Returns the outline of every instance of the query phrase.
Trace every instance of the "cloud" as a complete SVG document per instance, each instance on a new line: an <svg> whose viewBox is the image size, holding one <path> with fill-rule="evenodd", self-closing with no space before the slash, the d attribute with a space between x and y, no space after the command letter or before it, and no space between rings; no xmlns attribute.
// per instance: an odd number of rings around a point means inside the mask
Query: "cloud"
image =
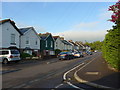
<svg viewBox="0 0 120 90"><path fill-rule="evenodd" d="M62 32L57 33L53 33L53 35L57 35L65 37L66 40L71 40L69 39L76 41L86 41L84 40L91 42L99 40L101 41L104 40L105 35L106 33L106 29L99 28L102 26L101 23L97 22L93 22L83 23L82 21L82 23L72 26L74 27L70 30L69 30Z"/></svg>
<svg viewBox="0 0 120 90"><path fill-rule="evenodd" d="M104 30L92 31L78 30L71 30L67 31L58 33L54 33L53 35L57 35L64 36L66 40L71 40L69 39L76 41L86 41L84 40L91 42L99 40L102 41L103 40L106 33L106 31Z"/></svg>
<svg viewBox="0 0 120 90"><path fill-rule="evenodd" d="M73 29L78 30L93 30L98 26L99 22L90 22L84 23L86 22L81 22L81 23L74 26L73 25Z"/></svg>
<svg viewBox="0 0 120 90"><path fill-rule="evenodd" d="M111 29L114 24L108 21L107 20L111 18L112 12L109 12L107 9L103 8L105 9L101 9L100 14L98 14L98 19L96 21L90 22L82 22L75 25L72 25L74 26L70 29L72 30L67 30L64 32L55 33L52 35L58 35L66 37L64 38L68 40L69 40L71 39L75 41L86 41L84 40L91 42L100 40L100 41L104 40L105 36L106 33L107 35L107 30Z"/></svg>

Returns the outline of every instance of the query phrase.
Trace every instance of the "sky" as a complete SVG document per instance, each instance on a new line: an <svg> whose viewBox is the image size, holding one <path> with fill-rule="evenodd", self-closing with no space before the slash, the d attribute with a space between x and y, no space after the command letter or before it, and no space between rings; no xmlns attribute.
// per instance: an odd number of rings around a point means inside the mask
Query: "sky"
<svg viewBox="0 0 120 90"><path fill-rule="evenodd" d="M44 33L49 32L53 34L51 35L58 35L64 37L65 37L66 40L81 41L86 41L91 42L100 40L100 41L104 40L105 34L107 33L106 31L112 28L113 24L113 23L106 20L110 19L112 12L108 11L109 6L110 6L116 3L114 2L2 2L2 19L7 19L9 18L15 22L18 27L19 28L23 28L31 26L34 27L38 34L39 33Z"/></svg>

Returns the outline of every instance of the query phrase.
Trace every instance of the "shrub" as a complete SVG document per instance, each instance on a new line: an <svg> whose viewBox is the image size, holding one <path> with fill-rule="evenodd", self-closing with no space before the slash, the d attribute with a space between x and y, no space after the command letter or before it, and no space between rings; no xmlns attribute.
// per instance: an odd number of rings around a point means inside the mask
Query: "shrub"
<svg viewBox="0 0 120 90"><path fill-rule="evenodd" d="M55 55L57 55L62 51L60 49L56 49L55 51Z"/></svg>
<svg viewBox="0 0 120 90"><path fill-rule="evenodd" d="M120 49L119 51L120 45L120 34L119 36L120 31L117 29L111 29L113 30L109 30L108 34L106 34L103 45L102 49L103 55L103 56L110 65L115 68L119 70L120 70L120 57L119 59L120 53Z"/></svg>
<svg viewBox="0 0 120 90"><path fill-rule="evenodd" d="M33 56L27 53L21 53L21 58L31 57Z"/></svg>

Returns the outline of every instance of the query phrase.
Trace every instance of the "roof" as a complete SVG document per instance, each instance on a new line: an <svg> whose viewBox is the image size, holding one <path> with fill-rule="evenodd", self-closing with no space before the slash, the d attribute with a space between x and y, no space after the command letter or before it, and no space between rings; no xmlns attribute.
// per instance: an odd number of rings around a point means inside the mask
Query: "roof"
<svg viewBox="0 0 120 90"><path fill-rule="evenodd" d="M10 19L3 19L5 20L1 20L0 23L1 24L5 23L6 22L10 21Z"/></svg>
<svg viewBox="0 0 120 90"><path fill-rule="evenodd" d="M40 38L44 40L47 39L48 36L52 34L51 33L47 33L43 34L39 33L38 36L39 34Z"/></svg>
<svg viewBox="0 0 120 90"><path fill-rule="evenodd" d="M6 22L10 22L15 29L22 35L22 34L19 30L15 24L15 22L10 20L11 19L5 19L0 21L0 25L6 23Z"/></svg>
<svg viewBox="0 0 120 90"><path fill-rule="evenodd" d="M28 27L26 28L20 28L19 31L23 34L29 30L31 30L29 29L34 27Z"/></svg>
<svg viewBox="0 0 120 90"><path fill-rule="evenodd" d="M72 45L67 41L65 40L62 40L63 43L68 45Z"/></svg>
<svg viewBox="0 0 120 90"><path fill-rule="evenodd" d="M79 46L73 42L74 41L68 41L71 43L75 46Z"/></svg>
<svg viewBox="0 0 120 90"><path fill-rule="evenodd" d="M28 27L26 28L20 28L19 31L23 34L24 34L29 31L31 30L35 31L34 32L37 36L37 37L41 39L38 35L34 28L32 27Z"/></svg>
<svg viewBox="0 0 120 90"><path fill-rule="evenodd" d="M58 40L56 39L60 37L58 36L53 36L54 40Z"/></svg>

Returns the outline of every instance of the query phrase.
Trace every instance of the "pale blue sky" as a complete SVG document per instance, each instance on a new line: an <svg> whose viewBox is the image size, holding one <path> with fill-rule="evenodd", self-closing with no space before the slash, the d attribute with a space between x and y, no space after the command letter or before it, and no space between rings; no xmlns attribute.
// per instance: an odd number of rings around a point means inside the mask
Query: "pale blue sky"
<svg viewBox="0 0 120 90"><path fill-rule="evenodd" d="M41 2L9 2L7 3L3 2L2 5L2 18L9 18L15 21L18 27L24 27L31 26L35 27L36 31L39 33L50 32L54 34L54 35L58 35L63 36L67 39L79 40L83 41L86 40L90 41L103 40L106 30L110 29L112 27L113 23L106 21L110 18L110 14L112 14L108 11L107 10L109 6L115 4L112 2L65 2ZM78 34L76 37L76 33ZM92 34L96 34L95 36ZM89 35L90 33L90 37Z"/></svg>

